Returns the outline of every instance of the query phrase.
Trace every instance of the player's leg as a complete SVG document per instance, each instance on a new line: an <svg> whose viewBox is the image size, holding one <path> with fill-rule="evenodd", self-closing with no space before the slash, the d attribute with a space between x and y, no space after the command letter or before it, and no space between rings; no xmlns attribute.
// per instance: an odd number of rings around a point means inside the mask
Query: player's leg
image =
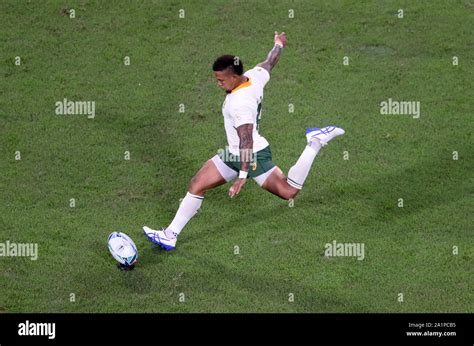
<svg viewBox="0 0 474 346"><path fill-rule="evenodd" d="M288 200L293 198L297 195L300 190L288 184L287 179L280 168L276 166L273 170L265 179L261 185L261 187L283 199ZM259 178L264 178L262 177L256 177Z"/></svg>
<svg viewBox="0 0 474 346"><path fill-rule="evenodd" d="M146 226L143 228L144 232L150 240L168 250L174 249L176 242L178 236L185 226L200 208L203 201L205 192L211 189L221 185L233 179L237 176L237 172L228 167L217 155L205 163L202 167L192 178L188 188L188 192L181 202L175 217L167 228L163 230L154 230Z"/></svg>
<svg viewBox="0 0 474 346"><path fill-rule="evenodd" d="M256 161L249 172L249 176L253 178L258 185L270 192L282 198L287 200L293 197L300 191L287 183L287 179L279 167L276 166L272 161L272 155L270 147L267 147L257 152L255 157Z"/></svg>
<svg viewBox="0 0 474 346"><path fill-rule="evenodd" d="M330 126L322 128L311 128L307 129L306 134L308 144L294 166L291 167L286 178L278 166L265 180L261 185L264 188L270 192L282 198L287 199L294 198L302 188L311 168L313 162L321 147L326 145L329 141L338 136L344 134L344 130L334 126Z"/></svg>
<svg viewBox="0 0 474 346"><path fill-rule="evenodd" d="M209 159L201 168L191 179L190 184L189 182L188 192L192 194L200 197L204 197L205 192L211 189L226 183L227 182L221 174L213 161L213 159Z"/></svg>

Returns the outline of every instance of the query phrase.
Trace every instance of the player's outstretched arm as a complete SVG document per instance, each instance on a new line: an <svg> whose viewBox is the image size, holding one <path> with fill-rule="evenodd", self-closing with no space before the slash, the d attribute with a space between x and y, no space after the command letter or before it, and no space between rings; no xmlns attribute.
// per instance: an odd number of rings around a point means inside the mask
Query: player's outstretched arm
<svg viewBox="0 0 474 346"><path fill-rule="evenodd" d="M283 31L282 33L275 32L274 41L275 44L271 51L268 54L266 60L256 65L266 69L270 74L272 69L277 63L281 54L282 49L286 46L286 35Z"/></svg>

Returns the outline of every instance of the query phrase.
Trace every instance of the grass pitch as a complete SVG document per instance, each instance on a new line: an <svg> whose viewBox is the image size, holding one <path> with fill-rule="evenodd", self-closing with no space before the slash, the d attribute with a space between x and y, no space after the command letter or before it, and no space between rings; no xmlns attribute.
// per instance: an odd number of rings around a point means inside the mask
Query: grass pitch
<svg viewBox="0 0 474 346"><path fill-rule="evenodd" d="M474 7L473 1L156 1L68 1L1 1L0 5L1 40L0 119L1 174L0 242L38 243L38 261L25 257L0 257L0 312L474 312L472 118ZM218 89L211 70L212 60L224 53L239 55L247 69L262 61L271 48L274 30L286 31L289 41L266 89L260 133L270 141L275 163L287 173L305 147L304 128L336 124L347 131L320 152L302 191L291 206L249 181L236 199L228 199L229 184L208 192L198 215L185 227L175 251L167 253L151 245L141 232L143 224L156 228L170 224L189 181L203 163L226 145L221 108L225 94ZM122 231L134 238L139 250L139 265L131 272L119 272L107 248L106 238L111 231ZM64 99L96 102L96 116L55 114L55 103ZM380 115L380 103L389 99L421 102L421 115ZM325 243L363 243L365 258L324 256Z"/></svg>

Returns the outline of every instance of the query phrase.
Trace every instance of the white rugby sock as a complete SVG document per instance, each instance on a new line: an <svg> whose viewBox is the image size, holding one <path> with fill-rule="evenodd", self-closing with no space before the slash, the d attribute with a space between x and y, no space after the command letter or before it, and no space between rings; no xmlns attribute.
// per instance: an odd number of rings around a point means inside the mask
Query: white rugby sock
<svg viewBox="0 0 474 346"><path fill-rule="evenodd" d="M177 212L173 220L166 230L165 233L167 236L172 238L177 237L182 230L188 222L197 212L201 205L204 198L203 196L198 196L188 192L183 200L182 200Z"/></svg>
<svg viewBox="0 0 474 346"><path fill-rule="evenodd" d="M314 140L309 143L305 148L295 165L291 167L288 173L287 179L287 183L293 187L298 189L302 189L304 183L311 168L313 162L315 158L321 147L319 140Z"/></svg>

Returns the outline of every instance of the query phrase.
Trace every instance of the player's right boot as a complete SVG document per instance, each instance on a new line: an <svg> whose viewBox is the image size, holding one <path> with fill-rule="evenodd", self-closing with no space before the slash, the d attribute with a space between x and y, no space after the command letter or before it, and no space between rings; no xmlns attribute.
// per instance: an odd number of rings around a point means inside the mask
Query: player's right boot
<svg viewBox="0 0 474 346"><path fill-rule="evenodd" d="M321 146L325 146L331 140L336 137L345 133L344 129L334 126L329 126L321 128L308 128L306 131L306 136L308 143L314 140L319 140Z"/></svg>
<svg viewBox="0 0 474 346"><path fill-rule="evenodd" d="M146 226L143 226L143 230L148 239L152 242L158 245L159 245L163 248L168 251L174 249L176 246L177 237L172 238L167 236L164 229L160 230L154 230Z"/></svg>

